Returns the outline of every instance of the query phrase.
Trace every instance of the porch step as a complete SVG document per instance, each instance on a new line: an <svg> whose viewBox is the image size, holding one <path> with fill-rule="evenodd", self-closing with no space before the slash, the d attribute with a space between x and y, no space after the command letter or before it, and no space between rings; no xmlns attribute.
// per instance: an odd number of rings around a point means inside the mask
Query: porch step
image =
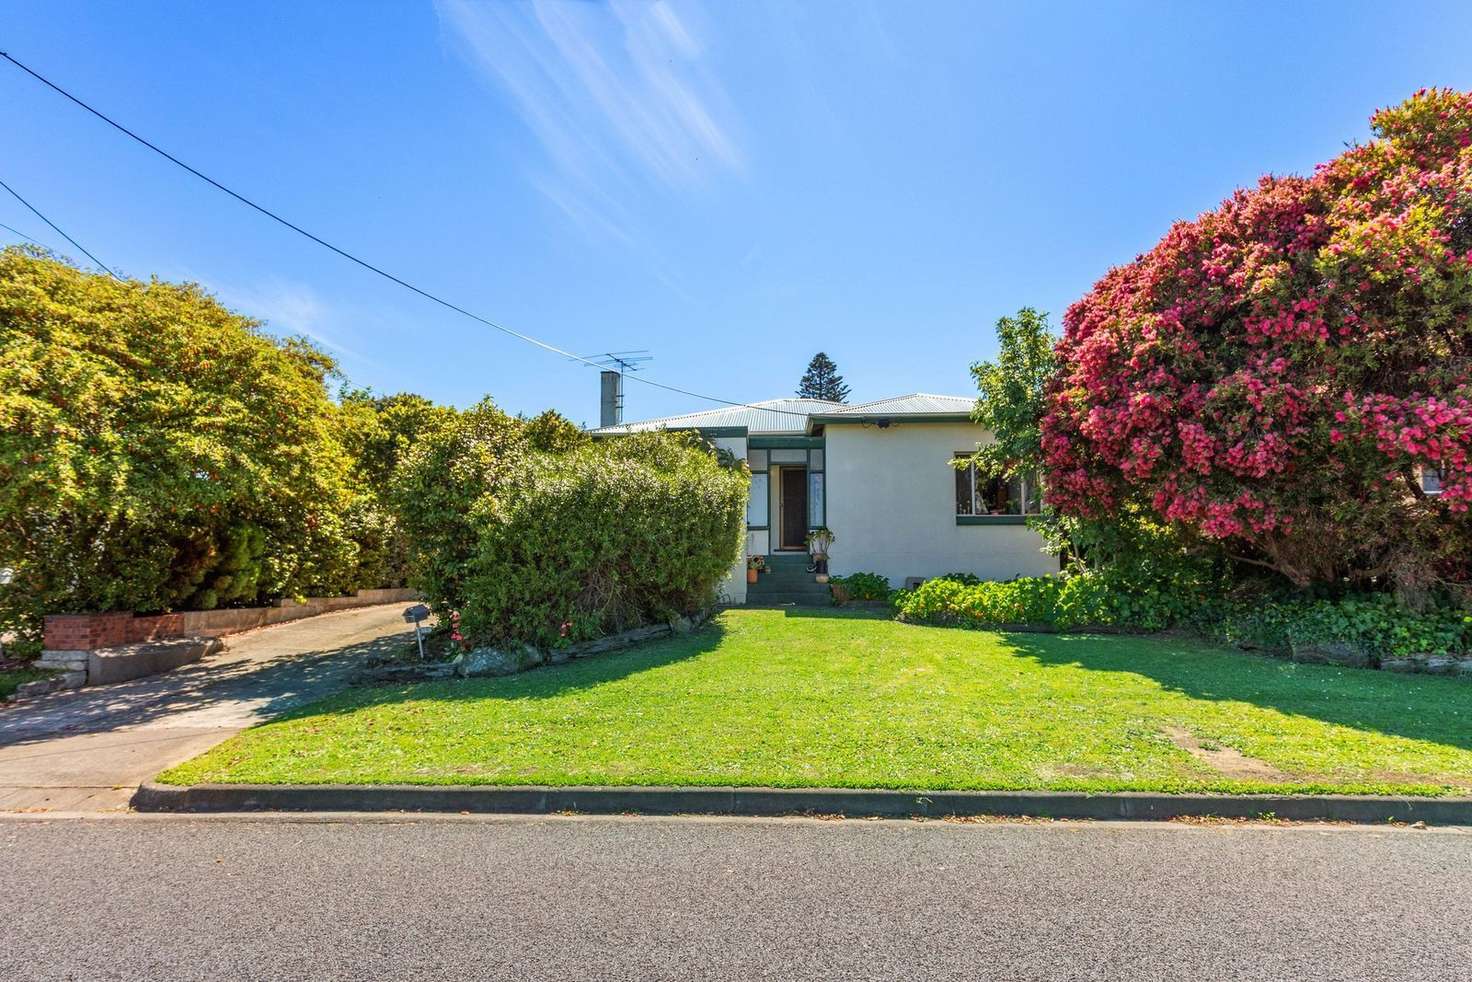
<svg viewBox="0 0 1472 982"><path fill-rule="evenodd" d="M816 582L814 573L807 571L813 560L805 553L773 553L766 556L767 569L759 575L756 583L747 584L747 604L761 606L829 606L832 602L829 586Z"/></svg>

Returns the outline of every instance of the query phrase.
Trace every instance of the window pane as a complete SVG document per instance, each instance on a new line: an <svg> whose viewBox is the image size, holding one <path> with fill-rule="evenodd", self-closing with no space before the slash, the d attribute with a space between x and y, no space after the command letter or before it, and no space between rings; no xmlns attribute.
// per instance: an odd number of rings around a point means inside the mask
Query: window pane
<svg viewBox="0 0 1472 982"><path fill-rule="evenodd" d="M824 470L824 451L821 449L812 449L809 453L809 467L814 470Z"/></svg>
<svg viewBox="0 0 1472 982"><path fill-rule="evenodd" d="M824 503L824 473L810 471L808 476L809 480L809 527L817 527L825 524Z"/></svg>
<svg viewBox="0 0 1472 982"><path fill-rule="evenodd" d="M788 449L775 449L770 452L770 459L773 463L796 464L807 464L807 451L803 449Z"/></svg>
<svg viewBox="0 0 1472 982"><path fill-rule="evenodd" d="M1012 515L1022 514L1023 495L1020 477L1009 480L994 478L984 481L979 481L979 498L977 514Z"/></svg>
<svg viewBox="0 0 1472 982"><path fill-rule="evenodd" d="M765 471L768 467L768 452L764 449L753 449L748 452L748 464L751 470L756 471Z"/></svg>
<svg viewBox="0 0 1472 982"><path fill-rule="evenodd" d="M1026 514L1041 514L1042 508L1042 491L1040 479L1035 475L1030 475L1025 479L1026 499Z"/></svg>
<svg viewBox="0 0 1472 982"><path fill-rule="evenodd" d="M748 526L768 526L768 474L763 471L751 475L750 495L748 503L746 521Z"/></svg>
<svg viewBox="0 0 1472 982"><path fill-rule="evenodd" d="M955 469L956 515L974 515L972 491L972 468L968 467L964 469Z"/></svg>
<svg viewBox="0 0 1472 982"><path fill-rule="evenodd" d="M1421 484L1423 492L1428 495L1440 495L1442 488L1442 476L1439 469L1424 468L1421 473Z"/></svg>

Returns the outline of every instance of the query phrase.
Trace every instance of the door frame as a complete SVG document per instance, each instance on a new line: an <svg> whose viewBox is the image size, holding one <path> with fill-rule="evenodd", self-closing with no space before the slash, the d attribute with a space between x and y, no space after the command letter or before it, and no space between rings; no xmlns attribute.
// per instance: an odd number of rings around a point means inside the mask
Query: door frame
<svg viewBox="0 0 1472 982"><path fill-rule="evenodd" d="M806 541L810 503L807 499L809 493L808 468L806 464L778 464L776 542L773 547L773 551L795 552L806 552ZM785 544L786 522L786 479L784 474L789 471L802 471L802 493L804 505L801 521L804 543L798 546L789 546Z"/></svg>

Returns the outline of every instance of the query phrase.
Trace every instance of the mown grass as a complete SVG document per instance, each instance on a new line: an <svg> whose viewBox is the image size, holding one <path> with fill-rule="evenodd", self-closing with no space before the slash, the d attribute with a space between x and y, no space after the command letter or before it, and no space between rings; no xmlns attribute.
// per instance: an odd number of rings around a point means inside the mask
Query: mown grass
<svg viewBox="0 0 1472 982"><path fill-rule="evenodd" d="M860 612L731 610L700 632L627 652L506 678L355 689L244 733L161 777L171 783L639 784L993 789L1332 792L1433 795L1472 790L1472 683L1298 664L1209 647L1188 639L990 633L910 626ZM1230 748L1270 767L1269 777L1245 778L1171 741L1184 729L1205 749Z"/></svg>

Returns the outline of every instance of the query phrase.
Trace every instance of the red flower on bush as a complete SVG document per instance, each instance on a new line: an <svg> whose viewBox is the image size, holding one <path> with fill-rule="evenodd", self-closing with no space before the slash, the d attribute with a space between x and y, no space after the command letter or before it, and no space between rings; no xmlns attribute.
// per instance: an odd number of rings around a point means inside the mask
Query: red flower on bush
<svg viewBox="0 0 1472 982"><path fill-rule="evenodd" d="M1371 119L1376 139L1319 166L1312 177L1267 177L1190 222L1178 222L1150 252L1108 273L1068 311L1042 429L1049 502L1065 513L1099 517L1130 501L1302 582L1377 575L1466 580L1467 528L1463 518L1472 500L1472 100L1472 94L1427 89ZM1418 475L1429 468L1442 474L1439 500L1421 495Z"/></svg>

